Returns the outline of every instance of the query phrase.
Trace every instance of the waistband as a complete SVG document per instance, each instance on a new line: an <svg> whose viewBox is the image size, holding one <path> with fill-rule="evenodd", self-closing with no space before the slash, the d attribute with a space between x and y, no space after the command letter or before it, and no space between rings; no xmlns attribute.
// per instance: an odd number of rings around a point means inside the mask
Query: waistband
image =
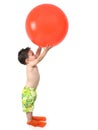
<svg viewBox="0 0 98 130"><path fill-rule="evenodd" d="M33 90L35 91L36 89L37 88L25 86L24 88L28 89Z"/></svg>

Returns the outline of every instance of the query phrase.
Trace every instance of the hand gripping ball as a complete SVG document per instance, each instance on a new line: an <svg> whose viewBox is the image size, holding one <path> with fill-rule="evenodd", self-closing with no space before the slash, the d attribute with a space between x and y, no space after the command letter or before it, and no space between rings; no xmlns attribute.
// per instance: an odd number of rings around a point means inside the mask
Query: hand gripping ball
<svg viewBox="0 0 98 130"><path fill-rule="evenodd" d="M37 45L41 47L46 47L47 45L52 46L54 46L58 44L63 40L67 33L68 29L68 21L66 16L62 10L56 6L51 4L43 4L39 5L31 10L26 19L26 24L25 22L26 30L27 34L31 41Z"/></svg>

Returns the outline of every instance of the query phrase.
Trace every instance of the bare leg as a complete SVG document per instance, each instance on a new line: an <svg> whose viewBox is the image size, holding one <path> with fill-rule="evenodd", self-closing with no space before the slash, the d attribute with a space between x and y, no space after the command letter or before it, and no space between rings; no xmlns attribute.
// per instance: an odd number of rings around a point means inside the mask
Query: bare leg
<svg viewBox="0 0 98 130"><path fill-rule="evenodd" d="M32 112L27 112L26 114L27 118L27 122L30 122L32 119Z"/></svg>

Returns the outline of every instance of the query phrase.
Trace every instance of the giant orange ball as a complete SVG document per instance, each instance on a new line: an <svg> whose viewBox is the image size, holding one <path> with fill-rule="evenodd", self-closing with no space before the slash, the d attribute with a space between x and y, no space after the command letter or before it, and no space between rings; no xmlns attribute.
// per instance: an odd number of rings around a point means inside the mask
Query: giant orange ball
<svg viewBox="0 0 98 130"><path fill-rule="evenodd" d="M54 46L58 44L63 40L66 35L68 31L68 21L67 17L63 11L58 7L54 5L50 4L43 4L39 5L32 9L28 15L26 19L26 24L25 22L26 30L27 34L31 41L37 45L41 47L46 47L47 45L52 46Z"/></svg>

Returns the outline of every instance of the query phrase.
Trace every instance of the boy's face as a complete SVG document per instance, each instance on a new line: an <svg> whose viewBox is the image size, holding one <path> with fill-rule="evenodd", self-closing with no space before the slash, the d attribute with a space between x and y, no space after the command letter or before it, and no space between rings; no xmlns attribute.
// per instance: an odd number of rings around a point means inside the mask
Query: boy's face
<svg viewBox="0 0 98 130"><path fill-rule="evenodd" d="M28 60L30 61L34 61L36 58L36 54L35 56L32 50L29 50L28 55Z"/></svg>

